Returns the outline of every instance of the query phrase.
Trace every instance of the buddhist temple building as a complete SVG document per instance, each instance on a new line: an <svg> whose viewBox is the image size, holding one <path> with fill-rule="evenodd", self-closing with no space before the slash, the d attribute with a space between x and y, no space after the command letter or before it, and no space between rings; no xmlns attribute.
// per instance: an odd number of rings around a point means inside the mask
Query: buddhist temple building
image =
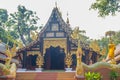
<svg viewBox="0 0 120 80"><path fill-rule="evenodd" d="M75 56L77 48L77 42L71 38L71 34L72 30L69 22L69 18L68 17L66 22L64 21L60 12L58 8L56 7L54 7L50 16L46 24L43 28L39 33L37 39L30 43L25 47L22 48L17 51L18 61L19 59L21 66L22 64L22 68L26 68L32 70L39 66L36 65L36 60L39 54L43 56L44 58L44 63L43 68L46 70L63 70L66 66L64 61L66 54L70 53L74 55L72 55L73 61L73 63L71 67L75 67L76 65L76 56ZM89 64L89 63L92 59L92 63L98 62L97 61L99 56L98 53L95 52L90 50L89 46L87 44L81 43L82 49L84 51L85 55L83 55L82 60L84 63Z"/></svg>

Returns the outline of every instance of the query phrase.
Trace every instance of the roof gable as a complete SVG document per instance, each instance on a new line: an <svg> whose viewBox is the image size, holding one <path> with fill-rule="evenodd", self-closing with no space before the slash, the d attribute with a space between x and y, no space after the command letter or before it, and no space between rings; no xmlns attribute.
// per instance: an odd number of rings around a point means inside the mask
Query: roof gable
<svg viewBox="0 0 120 80"><path fill-rule="evenodd" d="M62 17L60 12L59 11L57 7L56 7L54 8L53 9L51 15L48 20L46 24L39 34L40 37L43 36L43 33L48 30L50 30L52 25L57 23L60 28L60 30L62 30L66 33L67 33L68 36L71 32L71 29L69 25L65 23L65 22Z"/></svg>

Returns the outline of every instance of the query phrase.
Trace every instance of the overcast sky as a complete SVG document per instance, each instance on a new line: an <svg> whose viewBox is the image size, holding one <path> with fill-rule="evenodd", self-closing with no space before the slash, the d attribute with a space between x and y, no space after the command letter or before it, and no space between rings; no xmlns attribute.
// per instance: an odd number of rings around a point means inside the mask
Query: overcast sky
<svg viewBox="0 0 120 80"><path fill-rule="evenodd" d="M105 18L101 18L97 16L97 11L91 10L89 10L90 6L95 0L0 0L0 8L3 8L9 10L7 11L11 13L17 11L17 6L19 5L23 5L28 9L33 10L31 11L36 11L38 16L40 19L39 25L40 24L41 26L41 24L45 25L50 15L52 10L55 6L55 2L57 2L58 9L59 7L61 12L62 12L62 16L65 21L66 21L67 15L67 11L69 14L69 18L72 29L73 28L77 26L79 26L81 30L86 30L86 36L91 37L89 38L97 39L103 37L106 31L110 30L119 31L120 29L120 14L116 14L118 15L113 17L111 16Z"/></svg>

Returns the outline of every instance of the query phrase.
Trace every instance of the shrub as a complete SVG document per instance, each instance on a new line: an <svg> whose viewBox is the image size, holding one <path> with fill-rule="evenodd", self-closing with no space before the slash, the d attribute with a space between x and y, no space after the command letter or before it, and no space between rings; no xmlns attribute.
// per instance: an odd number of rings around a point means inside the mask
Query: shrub
<svg viewBox="0 0 120 80"><path fill-rule="evenodd" d="M113 70L110 72L110 80L117 80L118 76L119 78L119 73L117 71Z"/></svg>
<svg viewBox="0 0 120 80"><path fill-rule="evenodd" d="M101 80L102 79L102 75L101 77L100 73L91 72L87 72L86 74L85 72L85 76L86 80Z"/></svg>

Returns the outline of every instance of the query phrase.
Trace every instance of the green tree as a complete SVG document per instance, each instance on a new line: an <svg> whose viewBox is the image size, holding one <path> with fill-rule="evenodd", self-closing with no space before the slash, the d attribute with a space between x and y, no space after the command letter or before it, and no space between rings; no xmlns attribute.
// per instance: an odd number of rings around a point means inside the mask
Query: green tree
<svg viewBox="0 0 120 80"><path fill-rule="evenodd" d="M120 31L115 32L115 35L113 36L114 42L116 45L120 44Z"/></svg>
<svg viewBox="0 0 120 80"><path fill-rule="evenodd" d="M6 37L7 39L6 34L6 33L4 29L5 22L7 21L8 17L7 10L3 9L0 9L0 38L2 41L6 41Z"/></svg>
<svg viewBox="0 0 120 80"><path fill-rule="evenodd" d="M7 23L8 32L16 39L21 39L21 40L23 43L25 45L30 42L32 41L30 36L30 32L33 31L37 30L38 29L37 22L39 19L36 15L36 13L32 11L27 9L23 6L19 5L17 9L19 11L10 14L10 17Z"/></svg>
<svg viewBox="0 0 120 80"><path fill-rule="evenodd" d="M108 49L109 39L110 38L104 37L102 38L98 40L97 40L100 47L102 56L101 56L99 60L101 61L101 60L106 58L108 53ZM102 53L103 49L105 49L105 52Z"/></svg>
<svg viewBox="0 0 120 80"><path fill-rule="evenodd" d="M120 1L118 0L95 0L97 1L92 4L90 9L93 9L98 11L98 15L101 17L104 17L110 15L115 15L117 11L118 13L120 9L120 4L119 3Z"/></svg>
<svg viewBox="0 0 120 80"><path fill-rule="evenodd" d="M120 43L120 31L108 31L106 32L104 37L98 40L97 41L102 51L103 48L106 48L106 54L101 57L102 60L102 58L106 58L106 57L108 53L108 46L110 38L112 39L112 40L116 45ZM107 37L108 36L110 37Z"/></svg>
<svg viewBox="0 0 120 80"><path fill-rule="evenodd" d="M9 32L7 32L6 28L6 24L8 20L8 13L6 9L0 9L0 40L1 40L5 43L10 45L11 47L14 42L14 39L13 41L11 34L10 36Z"/></svg>
<svg viewBox="0 0 120 80"><path fill-rule="evenodd" d="M0 9L0 27L4 28L4 26L8 19L8 14L7 10L3 9Z"/></svg>

